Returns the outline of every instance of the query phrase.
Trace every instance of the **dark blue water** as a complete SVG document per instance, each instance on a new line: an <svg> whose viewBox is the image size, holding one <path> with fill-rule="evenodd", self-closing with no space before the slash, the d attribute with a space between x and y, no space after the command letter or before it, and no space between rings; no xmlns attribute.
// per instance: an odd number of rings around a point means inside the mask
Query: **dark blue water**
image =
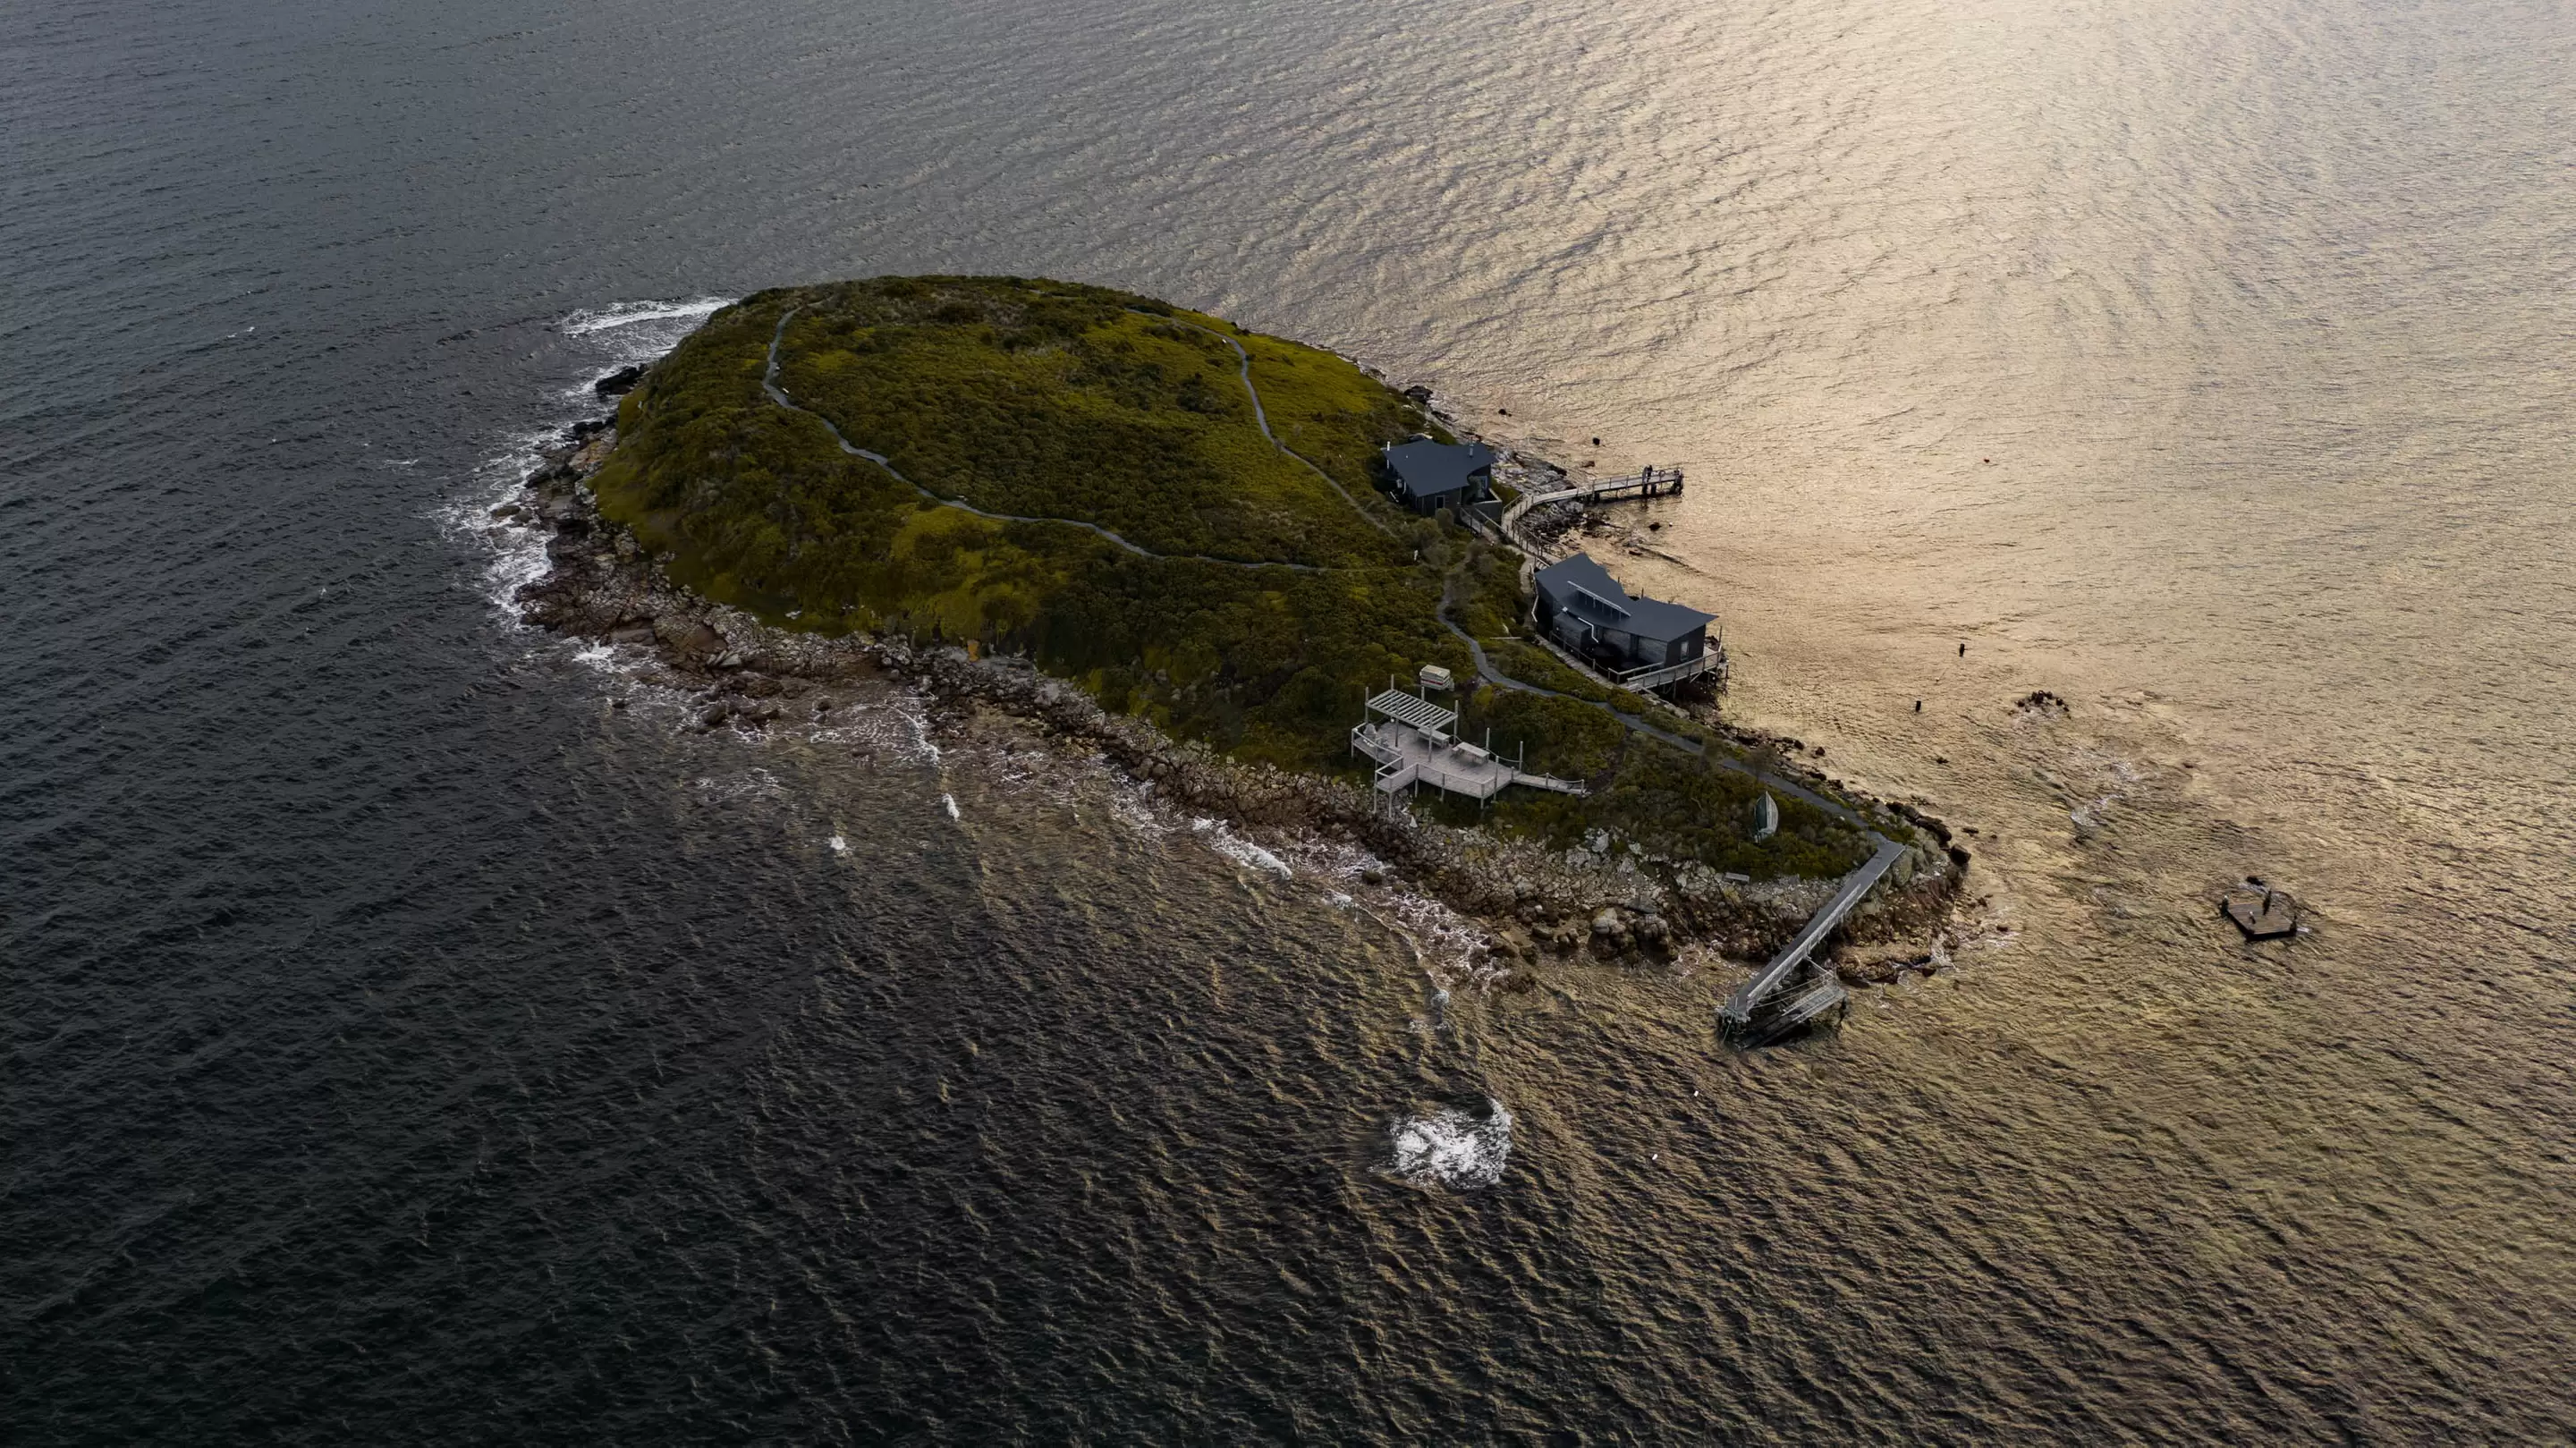
<svg viewBox="0 0 2576 1448"><path fill-rule="evenodd" d="M0 969L6 969L0 1419L11 1442L1499 1439L2506 1441L2576 1434L2561 1364L2571 1313L2564 883L2540 865L2507 878L2508 922L2372 915L2364 871L2316 861L2344 933L2304 955L2242 956L2211 930L2192 892L2292 831L2234 799L2226 848L2181 845L2184 791L2131 773L2111 820L2023 869L2019 953L1871 1010L1837 1043L1740 1062L1712 1050L1710 977L1572 972L1531 996L1428 1001L1448 941L1418 905L1362 899L1321 855L1279 871L1079 762L918 735L919 701L879 688L851 730L703 737L610 665L518 628L497 604L530 555L480 520L532 439L579 416L588 378L675 338L693 301L843 274L997 270L1132 286L1515 395L1574 373L1667 449L1737 365L1593 348L1611 294L1670 309L1645 334L1688 332L1705 296L1751 297L1727 335L1775 357L1804 326L1875 357L1811 304L1758 289L1782 248L1862 282L1888 270L1851 167L1873 138L1956 135L1869 111L1853 73L1942 74L1945 16L1358 6L622 4L589 6L11 5L0 20ZM1986 735L1998 776L2094 795L2069 753ZM1451 1170L1402 1170L1408 1129L1447 1145ZM1755 89L1659 87L1679 58ZM2475 889L2492 839L2435 853ZM2558 727L2525 714L2507 751Z"/></svg>

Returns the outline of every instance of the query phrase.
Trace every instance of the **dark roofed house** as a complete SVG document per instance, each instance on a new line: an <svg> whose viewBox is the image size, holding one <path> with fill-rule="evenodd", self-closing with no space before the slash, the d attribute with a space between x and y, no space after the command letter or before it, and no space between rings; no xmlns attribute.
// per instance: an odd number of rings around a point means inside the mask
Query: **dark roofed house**
<svg viewBox="0 0 2576 1448"><path fill-rule="evenodd" d="M1483 444L1446 444L1419 437L1387 448L1382 452L1381 471L1395 498L1413 512L1428 515L1445 506L1456 512L1490 495L1494 450Z"/></svg>
<svg viewBox="0 0 2576 1448"><path fill-rule="evenodd" d="M1715 616L1684 606L1629 594L1599 563L1580 552L1535 573L1537 626L1564 647L1632 689L1659 687L1717 669L1724 655L1708 644L1705 629Z"/></svg>

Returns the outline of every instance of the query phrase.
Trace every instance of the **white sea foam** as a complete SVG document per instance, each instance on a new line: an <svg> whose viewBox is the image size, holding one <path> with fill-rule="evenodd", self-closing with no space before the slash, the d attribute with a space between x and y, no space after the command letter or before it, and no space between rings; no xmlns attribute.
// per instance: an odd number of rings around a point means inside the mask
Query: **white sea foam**
<svg viewBox="0 0 2576 1448"><path fill-rule="evenodd" d="M547 570L546 530L529 522L493 520L489 511L502 502L515 501L526 477L540 464L542 450L563 445L565 429L582 417L597 414L600 405L590 386L601 367L656 360L674 347L707 316L733 299L706 297L684 301L652 300L617 303L600 309L573 312L556 325L562 335L581 340L578 377L568 379L560 397L567 409L547 427L506 438L476 465L464 494L439 507L435 514L443 532L487 549L483 590L498 612L514 624L520 622L516 596L519 588L544 576ZM420 459L392 460L390 466L409 467Z"/></svg>
<svg viewBox="0 0 2576 1448"><path fill-rule="evenodd" d="M1395 1121L1390 1130L1391 1172L1413 1183L1463 1189L1489 1187L1499 1183L1509 1157L1513 1117L1498 1101L1488 1097L1482 1110L1450 1107Z"/></svg>
<svg viewBox="0 0 2576 1448"><path fill-rule="evenodd" d="M728 801L753 798L783 797L787 791L781 781L768 769L755 767L739 775L726 778L702 777L692 780L693 786L709 798Z"/></svg>
<svg viewBox="0 0 2576 1448"><path fill-rule="evenodd" d="M918 711L907 711L903 716L910 728L914 749L919 757L933 765L942 759L942 750L931 738L926 714Z"/></svg>
<svg viewBox="0 0 2576 1448"><path fill-rule="evenodd" d="M504 502L515 501L525 478L540 462L540 449L560 440L561 429L552 427L508 438L497 451L476 465L468 491L436 510L434 516L442 531L453 538L477 542L485 551L483 591L496 610L512 623L520 622L516 598L519 588L544 576L548 568L545 531L528 522L495 520L490 509Z"/></svg>
<svg viewBox="0 0 2576 1448"><path fill-rule="evenodd" d="M1206 816L1192 819L1192 830L1206 838L1214 849L1237 864L1270 872L1284 879L1295 877L1292 868L1276 854L1236 834L1221 821Z"/></svg>
<svg viewBox="0 0 2576 1448"><path fill-rule="evenodd" d="M707 298L689 302L643 302L619 304L598 312L576 312L557 326L584 361L583 371L567 382L558 397L582 414L596 413L604 404L593 386L603 374L629 365L654 363L671 351L699 327L714 310L730 304L731 299Z"/></svg>
<svg viewBox="0 0 2576 1448"><path fill-rule="evenodd" d="M1146 840L1159 840L1170 831L1170 824L1151 807L1149 790L1142 786L1114 790L1109 801L1109 813L1119 823Z"/></svg>
<svg viewBox="0 0 2576 1448"><path fill-rule="evenodd" d="M651 300L617 303L595 310L574 311L561 325L562 331L570 335L588 335L643 323L701 320L735 300L730 298L703 297L687 301L665 301Z"/></svg>

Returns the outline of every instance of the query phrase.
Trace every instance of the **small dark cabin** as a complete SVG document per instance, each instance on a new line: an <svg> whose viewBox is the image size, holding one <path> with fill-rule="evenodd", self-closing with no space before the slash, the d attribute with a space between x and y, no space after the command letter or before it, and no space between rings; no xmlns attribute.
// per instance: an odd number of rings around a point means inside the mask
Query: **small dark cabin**
<svg viewBox="0 0 2576 1448"><path fill-rule="evenodd" d="M1535 573L1537 624L1564 647L1616 676L1700 663L1714 664L1704 631L1714 616L1680 605L1629 594L1595 561L1580 552Z"/></svg>
<svg viewBox="0 0 2576 1448"><path fill-rule="evenodd" d="M1381 474L1394 497L1411 511L1427 516L1446 506L1455 512L1490 496L1494 450L1483 444L1445 444L1419 437L1411 441L1386 447L1381 456Z"/></svg>

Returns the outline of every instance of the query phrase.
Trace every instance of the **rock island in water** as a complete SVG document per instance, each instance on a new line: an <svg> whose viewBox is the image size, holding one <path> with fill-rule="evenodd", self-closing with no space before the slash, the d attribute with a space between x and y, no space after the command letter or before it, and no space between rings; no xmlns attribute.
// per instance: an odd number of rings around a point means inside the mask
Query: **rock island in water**
<svg viewBox="0 0 2576 1448"><path fill-rule="evenodd" d="M1439 514L1417 517L1379 490L1381 448L1415 438L1455 442L1441 417L1347 359L1141 296L1042 279L884 278L764 292L727 307L629 385L612 419L580 426L501 514L549 531L550 572L519 595L529 620L560 632L653 650L672 683L702 691L701 728L829 712L831 683L888 669L922 680L951 707L1005 710L1246 827L1331 833L1356 841L1492 931L1492 978L1526 985L1551 957L1666 956L1695 940L1742 959L1775 949L1885 835L1908 852L1845 930L1854 941L1923 940L1945 918L1964 864L1937 827L1807 778L1787 780L1778 753L1723 727L1711 705L1677 711L1582 674L1530 641L1522 555ZM1581 782L1582 794L1513 785L1486 801L1376 791L1374 763L1351 748L1365 700L1427 664L1457 679L1455 733L1536 774Z"/></svg>

